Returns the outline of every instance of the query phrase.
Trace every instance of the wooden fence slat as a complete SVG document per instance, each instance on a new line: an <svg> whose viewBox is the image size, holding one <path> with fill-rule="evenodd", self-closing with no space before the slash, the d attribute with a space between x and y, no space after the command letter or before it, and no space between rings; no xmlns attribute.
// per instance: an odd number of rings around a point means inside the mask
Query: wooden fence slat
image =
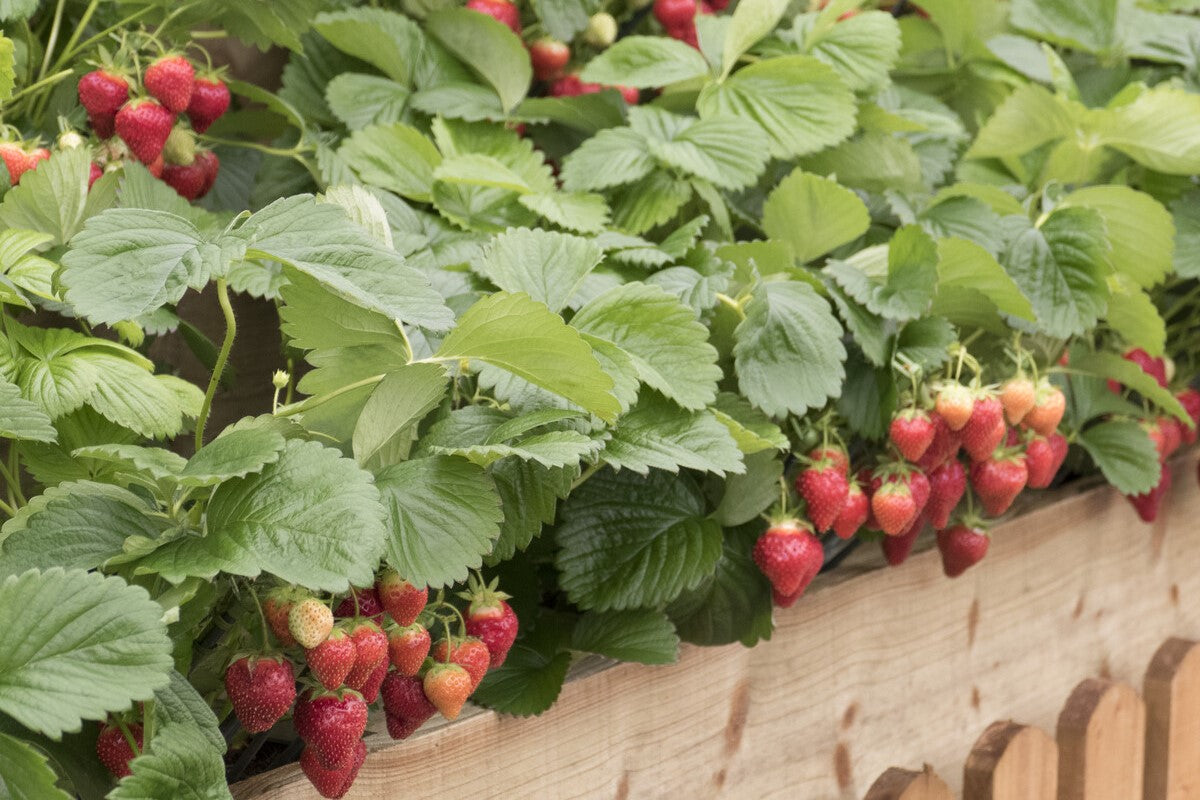
<svg viewBox="0 0 1200 800"><path fill-rule="evenodd" d="M1155 654L1147 670L1143 692L1148 714L1146 741L1145 800L1194 800L1200 796L1200 643L1173 637L1163 644Z"/></svg>
<svg viewBox="0 0 1200 800"><path fill-rule="evenodd" d="M884 772L869 789L864 800L953 800L953 795L947 784L935 773L930 765L926 764L921 772L892 767Z"/></svg>
<svg viewBox="0 0 1200 800"><path fill-rule="evenodd" d="M1126 684L1100 679L1086 679L1078 685L1063 708L1057 723L1058 765L1058 800L1142 800L1146 726L1146 709L1136 690Z"/></svg>
<svg viewBox="0 0 1200 800"><path fill-rule="evenodd" d="M1058 754L1056 742L1043 730L1009 721L993 723L976 742L965 764L963 792L964 800L1054 800L1056 795Z"/></svg>

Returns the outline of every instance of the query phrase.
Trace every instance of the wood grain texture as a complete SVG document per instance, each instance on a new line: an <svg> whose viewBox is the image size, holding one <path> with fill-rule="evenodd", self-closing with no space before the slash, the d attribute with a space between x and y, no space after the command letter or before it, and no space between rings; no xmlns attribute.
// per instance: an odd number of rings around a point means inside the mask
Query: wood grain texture
<svg viewBox="0 0 1200 800"><path fill-rule="evenodd" d="M864 800L955 800L948 786L932 769L928 764L922 771L914 771L897 768L891 768L878 778L865 795Z"/></svg>
<svg viewBox="0 0 1200 800"><path fill-rule="evenodd" d="M1174 638L1161 645L1146 672L1143 692L1148 714L1146 745L1145 800L1193 800L1200 797L1200 642Z"/></svg>
<svg viewBox="0 0 1200 800"><path fill-rule="evenodd" d="M1058 800L1141 800L1143 787L1146 717L1145 705L1135 689L1127 684L1100 679L1086 679L1073 691L1058 719L1056 737L1059 749L1058 784Z"/></svg>
<svg viewBox="0 0 1200 800"><path fill-rule="evenodd" d="M1039 728L1008 721L992 723L978 739L967 758L963 774L963 800L1054 800L1057 790L1057 773L1058 751L1054 740L1044 731Z"/></svg>
<svg viewBox="0 0 1200 800"><path fill-rule="evenodd" d="M1139 681L1156 649L1170 635L1200 635L1200 498L1193 455L1175 462L1175 488L1156 525L1142 525L1124 499L1107 487L1073 493L994 529L988 558L957 580L945 579L936 550L917 554L899 569L879 569L880 560L851 562L830 577L821 577L800 604L778 615L775 636L757 647L684 648L678 664L662 667L620 665L566 684L557 705L537 720L482 713L393 744L385 736L371 735L372 752L348 798L363 800L395 797L397 774L403 772L405 797L462 796L497 798L803 798L807 800L858 800L880 773L896 763L929 762L957 793L971 743L993 720L1013 718L1052 730L1062 703L1082 676ZM235 787L236 798L303 800L317 797L294 766L253 778Z"/></svg>

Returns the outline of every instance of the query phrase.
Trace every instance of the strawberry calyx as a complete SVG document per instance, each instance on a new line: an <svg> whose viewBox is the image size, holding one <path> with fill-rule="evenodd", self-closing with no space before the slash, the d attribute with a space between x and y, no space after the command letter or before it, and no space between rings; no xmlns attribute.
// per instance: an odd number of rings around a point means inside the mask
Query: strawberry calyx
<svg viewBox="0 0 1200 800"><path fill-rule="evenodd" d="M468 580L468 587L466 591L458 593L458 597L470 601L466 617L478 619L502 617L504 611L503 602L509 600L512 596L498 589L499 583L499 577L494 577L490 583L485 583L481 575L473 571Z"/></svg>

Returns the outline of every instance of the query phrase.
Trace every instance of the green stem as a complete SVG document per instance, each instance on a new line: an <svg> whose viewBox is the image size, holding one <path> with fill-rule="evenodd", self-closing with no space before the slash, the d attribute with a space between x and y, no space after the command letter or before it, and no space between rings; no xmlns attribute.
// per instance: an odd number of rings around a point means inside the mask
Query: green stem
<svg viewBox="0 0 1200 800"><path fill-rule="evenodd" d="M150 747L152 741L155 733L155 704L153 699L143 702L143 737L142 752Z"/></svg>
<svg viewBox="0 0 1200 800"><path fill-rule="evenodd" d="M2 511L10 517L17 515L15 509L8 503L0 499L0 511Z"/></svg>
<svg viewBox="0 0 1200 800"><path fill-rule="evenodd" d="M383 373L365 378L322 395L307 398L299 403L287 404L276 411L275 416L291 416L323 404L340 396L366 386L377 384L385 377Z"/></svg>
<svg viewBox="0 0 1200 800"><path fill-rule="evenodd" d="M201 134L198 138L205 143L212 144L246 148L256 150L265 154L279 157L300 159L305 153L309 152L311 148L299 145L286 149L276 148L250 141L226 139L205 134Z"/></svg>
<svg viewBox="0 0 1200 800"><path fill-rule="evenodd" d="M11 482L10 484L19 505L25 505L27 501L23 493L20 481L19 454L18 450L14 447L10 447L8 469L5 473L5 478Z"/></svg>
<svg viewBox="0 0 1200 800"><path fill-rule="evenodd" d="M262 645L261 649L264 654L268 651L270 642L268 630L268 624L259 599L252 582L247 581L247 587L256 608L261 623Z"/></svg>
<svg viewBox="0 0 1200 800"><path fill-rule="evenodd" d="M60 30L65 7L65 0L58 0L56 5L51 28L45 49L43 60L38 75L39 82L44 77L50 68L51 60L57 41Z"/></svg>
<svg viewBox="0 0 1200 800"><path fill-rule="evenodd" d="M10 100L11 104L23 97L45 86L55 84L68 77L73 76L73 70L67 69L42 78L34 83L24 87L15 93Z"/></svg>
<svg viewBox="0 0 1200 800"><path fill-rule="evenodd" d="M236 334L236 321L230 301L226 279L218 279L216 283L218 301L224 316L226 330L224 339L217 357L196 424L195 439L195 449L199 450L203 445L204 432L214 397L228 359Z"/></svg>
<svg viewBox="0 0 1200 800"><path fill-rule="evenodd" d="M91 0L76 24L72 33L64 47L64 53L71 53L99 5L99 0Z"/></svg>
<svg viewBox="0 0 1200 800"><path fill-rule="evenodd" d="M605 466L605 462L598 462L598 463L588 466L572 484L569 491L573 491L588 480L601 469Z"/></svg>
<svg viewBox="0 0 1200 800"><path fill-rule="evenodd" d="M95 34L77 45L74 50L65 49L54 64L54 69L59 69L77 53L87 50L117 30L123 30L129 27L140 18L145 16L156 8L152 5L146 5L141 9Z"/></svg>

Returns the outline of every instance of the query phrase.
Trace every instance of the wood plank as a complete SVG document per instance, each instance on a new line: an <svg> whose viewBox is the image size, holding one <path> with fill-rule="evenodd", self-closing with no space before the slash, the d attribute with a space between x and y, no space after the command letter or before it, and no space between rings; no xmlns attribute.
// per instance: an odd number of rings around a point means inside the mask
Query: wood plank
<svg viewBox="0 0 1200 800"><path fill-rule="evenodd" d="M1200 797L1200 642L1174 638L1164 643L1151 662L1145 677L1144 694L1148 716L1146 743L1145 800L1193 800Z"/></svg>
<svg viewBox="0 0 1200 800"><path fill-rule="evenodd" d="M1009 721L992 723L975 743L968 757L964 769L963 800L1054 800L1057 789L1058 750L1054 740L1044 730Z"/></svg>
<svg viewBox="0 0 1200 800"><path fill-rule="evenodd" d="M1200 637L1200 492L1196 483L1194 454L1176 461L1175 487L1156 525L1142 525L1125 500L1107 487L1061 496L1061 500L994 528L990 552L983 562L956 580L945 579L936 550L916 554L900 569L880 569L881 560L853 560L829 578L823 576L797 606L777 614L778 627L771 641L755 647L684 648L678 664L660 667L621 665L566 685L556 706L537 719L518 719L486 713L394 743L379 734L369 738L373 750L348 798L362 800L394 797L396 774L403 770L406 797L463 796L507 798L804 798L808 800L848 800L861 797L873 780L896 761L929 762L957 793L972 734L996 719L1016 718L1052 730L1064 698L1087 675L1139 681L1154 651L1171 635ZM236 797L287 800L316 797L294 766L246 781L236 788Z"/></svg>
<svg viewBox="0 0 1200 800"><path fill-rule="evenodd" d="M1146 724L1146 708L1136 690L1127 684L1099 679L1087 679L1079 684L1068 700L1058 720L1056 736L1059 749L1058 800L1142 800Z"/></svg>
<svg viewBox="0 0 1200 800"><path fill-rule="evenodd" d="M928 764L922 771L914 771L891 767L880 776L867 792L863 800L955 800L948 786L932 769Z"/></svg>

